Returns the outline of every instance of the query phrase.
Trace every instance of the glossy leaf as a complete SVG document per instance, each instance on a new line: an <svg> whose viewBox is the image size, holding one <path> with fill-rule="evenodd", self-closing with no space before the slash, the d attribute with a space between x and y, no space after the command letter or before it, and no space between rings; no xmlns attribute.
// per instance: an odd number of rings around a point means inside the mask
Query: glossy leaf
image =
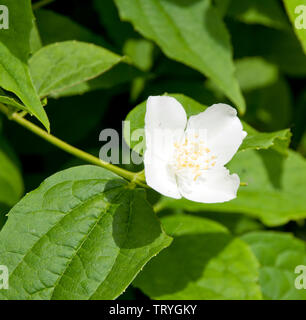
<svg viewBox="0 0 306 320"><path fill-rule="evenodd" d="M145 264L162 249L170 244L171 238L164 234L150 206L146 201L144 190L130 188L124 180L104 169L93 166L80 166L60 172L49 178L37 189L26 196L10 211L8 220L0 234L0 262L8 266L10 273L10 290L0 292L0 299L114 299L122 293Z"/></svg>
<svg viewBox="0 0 306 320"><path fill-rule="evenodd" d="M179 0L154 0L125 2L125 0L115 0L122 18L124 20L132 22L136 30L140 32L143 36L156 42L166 55L171 58L187 65L201 72L213 81L235 104L241 112L245 112L245 103L234 74L235 71L232 59L232 51L228 33L220 17L218 12L212 5L210 0L191 1Z"/></svg>

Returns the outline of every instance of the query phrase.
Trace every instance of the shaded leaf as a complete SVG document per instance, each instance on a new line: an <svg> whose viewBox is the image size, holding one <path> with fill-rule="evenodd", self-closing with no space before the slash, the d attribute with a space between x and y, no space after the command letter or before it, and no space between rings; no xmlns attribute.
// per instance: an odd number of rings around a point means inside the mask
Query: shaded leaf
<svg viewBox="0 0 306 320"><path fill-rule="evenodd" d="M269 131L282 129L292 125L292 117L293 95L289 83L284 77L280 76L275 83L273 83L263 88L260 88L246 93L246 99L248 106L248 111L245 117L245 120L259 128L263 131L267 130Z"/></svg>
<svg viewBox="0 0 306 320"><path fill-rule="evenodd" d="M237 58L241 58L245 56L261 56L265 59L278 66L281 71L289 75L298 76L306 76L306 63L305 54L302 49L301 45L292 30L278 30L258 25L248 25L231 21L227 24L230 31L235 54Z"/></svg>
<svg viewBox="0 0 306 320"><path fill-rule="evenodd" d="M4 138L0 136L0 205L12 206L19 200L22 195L23 191L23 182L19 166L18 166L15 154L4 139Z"/></svg>
<svg viewBox="0 0 306 320"><path fill-rule="evenodd" d="M2 103L16 108L21 110L28 111L28 109L22 104L12 97L7 96L3 95L0 95L0 103ZM2 94L1 89L0 90L0 94Z"/></svg>
<svg viewBox="0 0 306 320"><path fill-rule="evenodd" d="M70 40L74 40L93 43L104 47L111 50L113 49L101 36L97 35L90 30L83 26L72 20L68 17L52 11L43 9L35 11L35 15L37 24L43 44L46 45L51 44L57 42L62 42Z"/></svg>
<svg viewBox="0 0 306 320"><path fill-rule="evenodd" d="M275 28L280 29L287 29L289 25L285 15L280 4L278 0L269 0L268 2L264 0L232 0L227 11L228 15L237 19L245 23L256 24L261 24L266 26Z"/></svg>
<svg viewBox="0 0 306 320"><path fill-rule="evenodd" d="M152 299L180 299L184 300L235 299L260 299L261 295L258 283L258 263L248 246L242 241L231 236L224 227L215 222L206 219L184 215L175 215L161 219L167 232L174 236L174 240L170 247L165 250L149 263L132 284L139 288Z"/></svg>
<svg viewBox="0 0 306 320"><path fill-rule="evenodd" d="M237 78L240 85L241 89L245 91L249 91L264 87L273 83L277 81L278 77L278 70L276 66L268 62L260 57L246 57L235 61Z"/></svg>
<svg viewBox="0 0 306 320"><path fill-rule="evenodd" d="M1 204L0 205L0 232L7 220L7 216L6 215L9 210L9 207L5 205Z"/></svg>
<svg viewBox="0 0 306 320"><path fill-rule="evenodd" d="M123 22L120 20L117 8L113 0L94 0L93 3L97 13L98 13L99 19L107 34L109 38L117 48L118 47L121 51L124 46L127 40L133 38L137 38L137 34L129 23Z"/></svg>

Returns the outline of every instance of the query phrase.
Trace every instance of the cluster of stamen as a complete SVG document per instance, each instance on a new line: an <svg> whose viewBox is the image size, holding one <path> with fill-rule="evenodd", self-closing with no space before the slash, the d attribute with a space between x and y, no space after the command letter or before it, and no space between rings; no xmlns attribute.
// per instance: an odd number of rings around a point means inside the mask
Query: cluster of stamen
<svg viewBox="0 0 306 320"><path fill-rule="evenodd" d="M175 150L174 155L174 166L175 170L178 174L183 171L187 170L192 173L194 182L206 171L213 168L216 164L216 156L212 154L211 150L207 146L204 141L200 138L198 134L194 134L190 137L186 136L179 142L174 143Z"/></svg>

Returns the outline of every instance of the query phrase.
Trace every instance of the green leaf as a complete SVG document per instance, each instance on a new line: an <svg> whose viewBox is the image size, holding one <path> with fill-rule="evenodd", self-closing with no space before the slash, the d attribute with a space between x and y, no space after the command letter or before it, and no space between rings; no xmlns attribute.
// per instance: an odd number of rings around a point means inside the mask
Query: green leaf
<svg viewBox="0 0 306 320"><path fill-rule="evenodd" d="M130 38L132 39L127 39L124 45L123 50L124 54L132 60L134 65L144 72L149 72L153 66L154 58L154 44L146 39L136 39ZM144 88L146 83L146 77L138 77L132 82L131 93L131 100L136 101L139 96Z"/></svg>
<svg viewBox="0 0 306 320"><path fill-rule="evenodd" d="M276 82L278 78L278 70L276 66L268 62L260 57L246 57L235 61L236 71L237 78L241 88L244 91L249 91L261 88Z"/></svg>
<svg viewBox="0 0 306 320"><path fill-rule="evenodd" d="M288 23L286 17L278 0L269 0L268 2L263 0L236 0L232 0L227 11L228 15L242 22L252 24L261 24L268 27L272 27L278 29L288 29Z"/></svg>
<svg viewBox="0 0 306 320"><path fill-rule="evenodd" d="M48 10L38 10L36 13L37 23L41 36L44 45L71 40L75 40L89 43L93 43L103 47L114 52L115 49L100 36L95 34L90 30L75 22L67 17ZM65 96L79 95L91 91L101 89L107 89L131 81L136 78L145 75L127 61L121 61L127 63L121 63L114 66L108 71L104 73L100 76L92 80L86 81L52 94L52 97L57 98Z"/></svg>
<svg viewBox="0 0 306 320"><path fill-rule="evenodd" d="M296 152L290 150L287 158L272 149L259 151L249 150L237 153L228 166L230 171L239 175L241 181L249 183L247 187L240 187L237 198L229 202L218 204L203 204L189 201L185 199L179 200L175 200L168 198L164 198L158 205L158 209L169 208L178 208L190 211L215 211L239 213L246 214L259 219L268 226L277 226L285 224L291 220L297 220L306 218L306 207L305 198L306 188L305 184L306 174L306 160Z"/></svg>
<svg viewBox="0 0 306 320"><path fill-rule="evenodd" d="M293 26L293 28L303 48L305 55L306 53L306 28L305 30L306 22L305 23L306 15L306 0L283 0L287 13ZM296 11L296 7L297 9L300 5L300 11L299 9L297 13Z"/></svg>
<svg viewBox="0 0 306 320"><path fill-rule="evenodd" d="M125 0L114 0L118 7L122 19L132 22L136 30L140 32L143 36L156 42L167 56L173 59L183 63L199 71L211 79L235 104L242 113L245 111L245 103L237 81L234 75L235 70L232 58L232 52L229 35L221 19L217 10L211 4L210 0L191 1L181 0L154 0L125 2Z"/></svg>
<svg viewBox="0 0 306 320"><path fill-rule="evenodd" d="M170 247L165 250L154 259L150 261L133 283L152 299L206 300L215 299L260 299L261 295L258 283L258 262L247 245L242 241L231 236L224 227L215 222L206 219L184 215L174 215L163 218L162 222L167 232L174 236L174 240Z"/></svg>
<svg viewBox="0 0 306 320"><path fill-rule="evenodd" d="M92 44L73 41L66 41L64 42L52 44L44 47L33 55L29 61L31 72L37 91L41 97L57 94L65 89L99 76L110 69L121 61L123 58L101 47L96 46Z"/></svg>
<svg viewBox="0 0 306 320"><path fill-rule="evenodd" d="M258 231L264 229L264 226L259 221L248 216L242 214L217 212L200 211L198 212L187 213L190 214L195 215L199 217L208 219L216 222L224 226L234 235L239 235L244 234L248 232L254 231ZM156 208L158 209L158 204Z"/></svg>
<svg viewBox="0 0 306 320"><path fill-rule="evenodd" d="M114 299L122 293L145 264L162 249L170 244L171 238L165 235L150 206L146 200L144 190L140 189L132 190L124 180L104 169L93 166L80 166L60 172L49 178L37 189L26 196L10 211L8 220L0 234L0 260L2 264L7 265L10 273L10 290L0 292L0 299Z"/></svg>
<svg viewBox="0 0 306 320"><path fill-rule="evenodd" d="M289 154L288 153L288 149L290 141L291 135L290 129L286 129L282 130L276 132L264 133L259 132L245 123L243 125L248 134L241 145L239 150L254 149L258 150L261 149L268 149L272 147L279 152L285 155Z"/></svg>
<svg viewBox="0 0 306 320"><path fill-rule="evenodd" d="M306 300L306 290L300 289L299 291L295 286L295 279L299 276L295 272L295 268L300 265L306 265L306 249L305 242L295 238L290 234L275 232L266 232L256 232L245 235L241 239L248 243L260 263L260 284L264 299L275 300Z"/></svg>
<svg viewBox="0 0 306 320"><path fill-rule="evenodd" d="M91 91L102 89L109 89L116 86L129 82L139 77L144 76L144 73L137 69L133 65L126 61L128 63L122 63L118 64L108 71L104 73L100 76L91 80L83 82L58 92L53 93L51 97L57 98L65 96L79 95Z"/></svg>
<svg viewBox="0 0 306 320"><path fill-rule="evenodd" d="M3 95L0 95L0 103L4 103L5 104L16 108L21 110L28 111L28 109L22 104L12 97L7 96ZM0 94L2 94L1 89L0 90Z"/></svg>
<svg viewBox="0 0 306 320"><path fill-rule="evenodd" d="M144 39L128 39L125 43L123 50L125 54L126 55L130 57L134 64L136 66L141 70L145 71L149 71L151 68L153 64L153 55L154 47L153 43Z"/></svg>
<svg viewBox="0 0 306 320"><path fill-rule="evenodd" d="M34 21L32 30L31 31L30 38L30 42L31 54L35 53L37 51L42 48L42 43L41 39L37 26L36 21Z"/></svg>
<svg viewBox="0 0 306 320"><path fill-rule="evenodd" d="M15 154L4 139L4 138L0 136L0 205L12 206L19 200L23 193L23 182L20 170L17 161Z"/></svg>
<svg viewBox="0 0 306 320"><path fill-rule="evenodd" d="M284 130L276 132L268 133L259 133L254 129L245 123L243 121L244 130L248 131L248 136L244 141L240 148L240 151L248 149L267 149L273 146L280 152L286 154L287 152L286 150L290 141L290 130ZM144 121L146 109L146 101L139 105L134 108L127 116L126 121L130 121L130 128L131 132L137 129L144 128ZM180 94L172 94L168 95L175 98L181 103L185 110L188 117L192 116L204 111L207 107L188 97ZM129 137L128 127L126 125L124 128L124 135L128 144L129 144L132 149L140 142L137 141L129 141L128 137Z"/></svg>
<svg viewBox="0 0 306 320"><path fill-rule="evenodd" d="M27 111L37 117L49 131L49 121L33 85L29 71L28 64L28 57L31 51L30 44L31 33L34 27L30 0L13 1L9 0L4 0L0 3L7 6L9 10L9 21L10 25L8 30L1 30L0 35L0 86L6 90L12 92L17 95L26 107Z"/></svg>

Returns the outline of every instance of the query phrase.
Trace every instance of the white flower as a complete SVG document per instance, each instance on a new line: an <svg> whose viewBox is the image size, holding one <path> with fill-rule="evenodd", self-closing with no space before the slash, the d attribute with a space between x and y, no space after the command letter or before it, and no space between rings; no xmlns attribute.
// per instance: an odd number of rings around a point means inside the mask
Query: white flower
<svg viewBox="0 0 306 320"><path fill-rule="evenodd" d="M237 174L230 175L228 170L224 166L234 156L246 135L235 109L225 104L215 104L197 115L190 117L188 122L186 112L182 106L176 99L166 96L152 96L148 98L145 120L146 150L144 156L145 174L148 185L163 195L178 199L184 197L195 202L212 203L229 201L235 198L240 184L240 180Z"/></svg>

